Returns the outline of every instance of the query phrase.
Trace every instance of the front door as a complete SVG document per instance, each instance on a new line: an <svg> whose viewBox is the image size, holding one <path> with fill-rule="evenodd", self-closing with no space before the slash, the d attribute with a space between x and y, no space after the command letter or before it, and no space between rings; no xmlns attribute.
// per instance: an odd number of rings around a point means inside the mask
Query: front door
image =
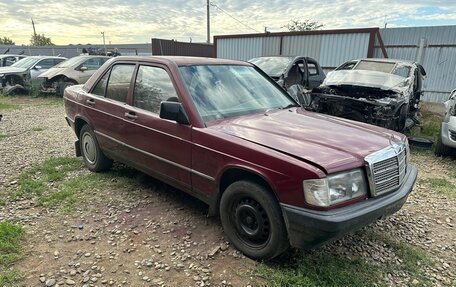
<svg viewBox="0 0 456 287"><path fill-rule="evenodd" d="M161 119L159 115L160 103L164 101L179 101L177 93L170 76L163 66L139 65L132 95L131 105L127 106L125 112L126 127L125 131L126 143L129 149L129 156L137 167L150 173L168 182L176 187L187 191L191 191L191 125L184 125L173 121Z"/></svg>

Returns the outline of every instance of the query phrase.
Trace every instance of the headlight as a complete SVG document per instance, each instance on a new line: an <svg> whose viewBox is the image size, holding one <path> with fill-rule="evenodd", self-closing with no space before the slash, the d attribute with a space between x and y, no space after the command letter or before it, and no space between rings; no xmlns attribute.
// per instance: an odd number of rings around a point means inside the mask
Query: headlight
<svg viewBox="0 0 456 287"><path fill-rule="evenodd" d="M319 179L304 180L303 184L305 199L308 204L317 206L326 207L367 194L367 183L363 171L360 169L350 171L331 175L325 178Z"/></svg>

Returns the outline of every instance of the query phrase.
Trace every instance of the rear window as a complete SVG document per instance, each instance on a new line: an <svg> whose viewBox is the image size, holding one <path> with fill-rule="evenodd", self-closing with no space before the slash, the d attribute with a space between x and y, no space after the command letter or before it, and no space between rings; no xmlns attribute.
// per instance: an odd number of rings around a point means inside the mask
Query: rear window
<svg viewBox="0 0 456 287"><path fill-rule="evenodd" d="M391 73L395 65L395 63L383 62L371 61L361 60L355 68L355 70L364 70L377 71L387 73Z"/></svg>

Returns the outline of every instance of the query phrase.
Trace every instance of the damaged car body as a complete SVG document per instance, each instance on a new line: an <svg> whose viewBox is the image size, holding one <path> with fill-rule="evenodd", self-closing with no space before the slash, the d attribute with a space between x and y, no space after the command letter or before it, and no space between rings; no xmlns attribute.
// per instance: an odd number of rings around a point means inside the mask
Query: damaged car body
<svg viewBox="0 0 456 287"><path fill-rule="evenodd" d="M307 109L319 112L363 122L399 131L403 131L419 123L417 116L419 109L419 104L422 93L422 82L427 73L419 63L402 60L382 59L361 59L346 62L328 74L323 84L312 91L311 102Z"/></svg>
<svg viewBox="0 0 456 287"><path fill-rule="evenodd" d="M53 67L39 76L43 81L41 85L41 92L55 94L58 96L63 96L63 91L69 86L79 84L84 84L95 72L100 67L111 57L104 56L91 56L85 55L83 56L76 56Z"/></svg>
<svg viewBox="0 0 456 287"><path fill-rule="evenodd" d="M317 61L309 57L299 56L266 56L251 59L249 62L257 66L270 77L275 81L293 97L296 101L301 102L300 95L307 94L314 88L319 86L325 78L325 73Z"/></svg>
<svg viewBox="0 0 456 287"><path fill-rule="evenodd" d="M67 59L63 57L37 56L30 56L19 61L8 67L4 67L0 68L0 77L1 87L5 95L28 92L32 86L39 86L39 81L38 76L50 68Z"/></svg>

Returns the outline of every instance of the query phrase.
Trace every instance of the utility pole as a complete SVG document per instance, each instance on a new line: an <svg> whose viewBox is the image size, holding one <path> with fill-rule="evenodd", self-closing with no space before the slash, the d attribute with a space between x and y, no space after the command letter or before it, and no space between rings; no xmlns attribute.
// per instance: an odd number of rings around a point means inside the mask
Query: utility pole
<svg viewBox="0 0 456 287"><path fill-rule="evenodd" d="M103 39L103 43L105 55L107 55L107 51L105 41L105 32L103 32L105 31L101 32Z"/></svg>
<svg viewBox="0 0 456 287"><path fill-rule="evenodd" d="M34 22L32 18L31 19L32 25L34 33L33 41L32 45L34 45L34 44L37 40L37 36Z"/></svg>
<svg viewBox="0 0 456 287"><path fill-rule="evenodd" d="M207 0L207 43L210 44L210 0Z"/></svg>

